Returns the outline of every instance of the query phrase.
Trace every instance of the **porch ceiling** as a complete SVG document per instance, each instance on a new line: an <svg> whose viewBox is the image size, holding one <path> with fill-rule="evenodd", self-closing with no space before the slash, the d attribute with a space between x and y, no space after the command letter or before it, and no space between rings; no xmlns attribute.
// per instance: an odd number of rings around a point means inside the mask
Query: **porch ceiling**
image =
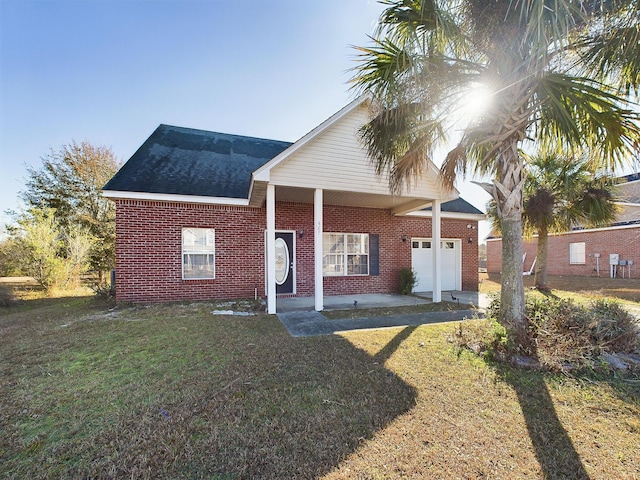
<svg viewBox="0 0 640 480"><path fill-rule="evenodd" d="M371 208L391 209L399 213L405 213L405 209L413 210L430 206L433 199L426 199L413 196L399 196L332 190L323 190L323 203L329 205L340 205ZM285 186L276 186L276 201L281 202L306 203L313 203L314 199L314 190L309 188L304 188ZM263 205L264 199L261 188L254 184L254 189L252 197L250 201L255 206ZM456 198L455 192L450 197L441 200L446 201Z"/></svg>

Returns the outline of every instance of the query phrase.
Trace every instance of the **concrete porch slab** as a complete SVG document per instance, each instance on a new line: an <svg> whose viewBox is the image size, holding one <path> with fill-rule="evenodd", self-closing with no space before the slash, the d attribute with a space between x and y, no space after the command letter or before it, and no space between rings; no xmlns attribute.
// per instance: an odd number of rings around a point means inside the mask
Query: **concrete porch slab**
<svg viewBox="0 0 640 480"><path fill-rule="evenodd" d="M314 310L314 297L284 298L277 300L277 315L289 333L295 337L301 337L332 334L337 332L362 329L394 327L395 326L411 326L484 317L483 310L489 302L488 296L473 292L443 292L442 299L469 305L470 309L397 315L386 315L349 319L331 320ZM393 294L372 294L329 296L324 297L324 310L354 310L354 302L357 302L358 309L388 307L408 306L432 303L432 292L424 292L408 296Z"/></svg>
<svg viewBox="0 0 640 480"><path fill-rule="evenodd" d="M345 310L354 309L354 302L357 302L358 309L367 308L394 307L432 303L432 292L417 292L410 296L397 294L371 294L324 296L324 310ZM471 305L470 306L484 310L489 305L490 299L488 295L476 292L456 291L442 291L442 301ZM295 297L293 298L277 298L277 313L304 311L314 311L314 297Z"/></svg>
<svg viewBox="0 0 640 480"><path fill-rule="evenodd" d="M358 309L365 308L393 307L400 306L407 306L432 303L431 299L395 294L362 294L358 295L350 295L324 296L324 310L343 310L354 309L354 302L357 302ZM299 311L314 311L314 297L295 297L293 298L281 298L277 299L277 309L278 313L294 312Z"/></svg>

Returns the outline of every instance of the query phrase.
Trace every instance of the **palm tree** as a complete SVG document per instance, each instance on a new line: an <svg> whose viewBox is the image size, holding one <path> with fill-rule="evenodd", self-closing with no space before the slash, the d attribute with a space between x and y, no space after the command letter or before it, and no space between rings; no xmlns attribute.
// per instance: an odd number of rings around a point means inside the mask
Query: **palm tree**
<svg viewBox="0 0 640 480"><path fill-rule="evenodd" d="M610 225L615 219L618 211L614 196L614 179L605 173L593 173L593 160L587 155L572 157L550 153L540 152L532 157L525 155L527 174L523 197L523 232L525 237L537 236L537 258L535 272L535 286L540 290L549 290L547 279L548 238L550 233L566 232L574 227L598 227ZM494 201L491 201L486 213L492 221L494 230L500 231L500 223Z"/></svg>
<svg viewBox="0 0 640 480"><path fill-rule="evenodd" d="M614 199L612 178L605 174L594 174L590 171L592 162L588 157L575 159L562 156L541 154L527 162L529 174L525 185L523 217L525 233L537 233L537 264L535 272L535 286L541 290L548 290L547 277L548 234L567 231L576 226L591 227L608 226L615 220L618 209Z"/></svg>
<svg viewBox="0 0 640 480"><path fill-rule="evenodd" d="M353 80L356 89L373 97L372 120L361 129L362 138L379 174L388 174L391 191L399 192L421 174L437 146L448 145L452 131L459 137L442 164L441 177L445 185L452 187L457 176L470 170L493 179L489 191L496 203L503 234L503 255L500 321L509 327L513 340L524 349L528 344L522 273L522 198L525 179L525 158L519 153L529 145L551 140L568 152L581 147L596 153L604 167L611 170L626 160L640 145L639 115L627 100L626 93L638 92L640 60L625 62L626 56L638 53L638 34L625 37L637 43L623 50L612 49L616 30L637 28L640 4L636 1L528 0L387 0L371 47L358 47L359 61ZM484 113L472 118L462 108L481 85L491 92L491 105Z"/></svg>

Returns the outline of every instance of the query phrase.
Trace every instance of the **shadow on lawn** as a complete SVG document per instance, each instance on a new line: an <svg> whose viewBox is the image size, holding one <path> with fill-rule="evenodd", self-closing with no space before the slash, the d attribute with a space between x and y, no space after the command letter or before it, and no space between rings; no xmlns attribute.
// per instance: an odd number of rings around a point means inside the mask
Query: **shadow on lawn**
<svg viewBox="0 0 640 480"><path fill-rule="evenodd" d="M382 364L387 361L405 340L410 337L413 332L419 327L417 326L408 326L399 331L399 333L380 350L374 357L376 361Z"/></svg>
<svg viewBox="0 0 640 480"><path fill-rule="evenodd" d="M557 415L554 404L543 377L539 372L515 371L507 365L498 365L498 371L503 379L513 387L517 394L533 447L545 479L580 479L590 479L569 435L562 425Z"/></svg>
<svg viewBox="0 0 640 480"><path fill-rule="evenodd" d="M383 366L385 362L416 327L401 329L379 353L372 357L341 337L333 336L311 341L295 341L288 352L278 352L279 365L257 381L255 385L232 392L229 401L233 404L241 397L247 415L244 422L250 428L240 438L236 432L229 431L225 436L233 442L224 449L233 446L242 462L222 470L244 478L318 478L334 469L364 441L369 439L400 415L414 407L418 392Z"/></svg>
<svg viewBox="0 0 640 480"><path fill-rule="evenodd" d="M216 361L208 355L233 359L211 376L190 376L189 362L183 368L186 376L149 406L141 410L133 405L122 406L128 413L112 425L106 426L83 445L70 442L56 445L55 453L44 448L35 453L32 465L57 459L74 458L78 463L46 470L72 477L100 477L108 472L111 477L160 478L318 478L330 472L367 440L415 405L417 391L384 367L384 362L413 331L414 327L402 329L377 355L371 356L340 336L294 339L266 319L259 320L208 320L210 334L224 338L224 343L198 345L194 351L203 356L198 360L206 365ZM138 340L123 336L121 348L127 349ZM102 364L100 374L108 378L113 374ZM188 341L199 342L204 335L200 334Z"/></svg>

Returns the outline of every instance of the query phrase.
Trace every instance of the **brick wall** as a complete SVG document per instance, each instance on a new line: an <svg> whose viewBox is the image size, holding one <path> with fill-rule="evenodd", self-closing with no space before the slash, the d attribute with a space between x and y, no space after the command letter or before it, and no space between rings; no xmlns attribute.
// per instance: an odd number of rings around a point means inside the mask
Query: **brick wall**
<svg viewBox="0 0 640 480"><path fill-rule="evenodd" d="M618 252L621 260L633 260L634 264L631 268L631 278L640 278L640 225L578 231L549 237L547 269L548 275L577 276L596 276L596 259L593 254L599 253L600 276L608 277L610 273L609 264L609 254ZM487 272L492 273L501 273L502 243L500 239L487 241ZM585 264L579 265L573 265L569 263L569 243L585 242ZM524 251L526 255L524 270L528 272L536 255L537 239L524 241ZM629 271L625 268L625 277Z"/></svg>
<svg viewBox="0 0 640 480"><path fill-rule="evenodd" d="M265 287L264 233L266 227L266 210L259 208L129 200L116 200L117 230L116 253L116 289L118 301L144 302L244 298L252 298L255 292L264 297ZM340 277L324 277L324 295L395 292L398 286L398 273L401 267L411 267L411 241L402 242L402 237L431 237L431 219L411 217L395 217L387 210L325 205L324 210L324 232L366 233L380 235L380 275ZM296 278L296 296L310 296L314 294L313 235L313 204L280 203L276 204L276 229L281 230L305 231L301 238L295 234ZM184 227L215 228L216 278L211 280L183 280L181 262L181 232ZM464 290L477 290L478 282L477 223L464 220L443 220L442 238L462 238L462 285ZM473 231L466 228L469 222L477 227ZM473 243L466 241L472 235Z"/></svg>

